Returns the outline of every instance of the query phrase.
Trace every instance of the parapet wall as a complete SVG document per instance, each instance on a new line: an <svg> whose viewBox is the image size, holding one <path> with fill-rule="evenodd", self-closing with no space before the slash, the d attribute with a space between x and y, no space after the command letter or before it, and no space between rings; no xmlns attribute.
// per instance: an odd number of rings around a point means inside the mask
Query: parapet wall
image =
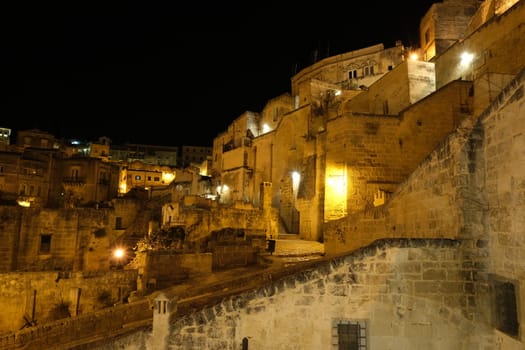
<svg viewBox="0 0 525 350"><path fill-rule="evenodd" d="M27 326L32 326L54 321L59 318L67 318L76 315L90 313L125 301L132 291L136 290L137 270L119 270L95 275L76 273L48 272L14 273L0 274L0 310L0 334L21 329Z"/></svg>

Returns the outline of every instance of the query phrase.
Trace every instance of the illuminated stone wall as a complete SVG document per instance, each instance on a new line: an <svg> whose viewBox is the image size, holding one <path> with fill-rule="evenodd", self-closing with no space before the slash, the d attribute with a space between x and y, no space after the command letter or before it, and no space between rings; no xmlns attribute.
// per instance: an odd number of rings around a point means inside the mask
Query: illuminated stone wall
<svg viewBox="0 0 525 350"><path fill-rule="evenodd" d="M277 222L277 218L274 212L268 213L261 209L247 206L240 208L222 206L207 209L197 208L191 208L183 209L180 214L184 218L186 233L185 241L189 248L197 251L206 247L200 247L200 243L205 243L210 237L210 232L219 231L225 228L229 228L257 232L265 232L270 226L274 226Z"/></svg>
<svg viewBox="0 0 525 350"><path fill-rule="evenodd" d="M525 28L522 21L525 16L525 5L522 1L500 16L493 17L475 32L450 48L436 59L436 84L438 89L453 80L461 78L479 77L486 73L492 73L516 75L522 67L525 60L525 50L521 49L525 46ZM469 66L460 66L460 56L463 51L468 51L474 55L474 59Z"/></svg>
<svg viewBox="0 0 525 350"><path fill-rule="evenodd" d="M24 316L30 321L35 320L37 324L44 324L62 318L88 313L105 308L124 301L136 287L137 270L120 270L93 275L85 275L81 273L37 272L10 273L0 274L0 307L2 311L0 315L0 333L16 331L22 328L26 323Z"/></svg>
<svg viewBox="0 0 525 350"><path fill-rule="evenodd" d="M425 60L431 60L435 56L443 53L452 45L461 40L468 35L468 28L472 18L481 1L473 0L464 0L460 1L450 0L446 0L442 2L433 4L422 20L420 24L421 45L424 52Z"/></svg>
<svg viewBox="0 0 525 350"><path fill-rule="evenodd" d="M434 64L429 62L407 60L397 66L380 80L366 88L361 94L351 99L344 104L344 111L351 112L357 112L375 114L396 115L409 106L436 91L435 80Z"/></svg>
<svg viewBox="0 0 525 350"><path fill-rule="evenodd" d="M472 102L468 92L471 85L469 82L455 82L404 110L400 117L351 113L346 113L343 117L331 120L327 125L326 164L327 187L331 173L338 172L346 175L346 207L349 213L359 211L373 206L374 195L378 190L393 191L448 134L453 131L466 116L471 109ZM338 213L339 206L332 202L327 188L325 203L325 221L341 218L343 213Z"/></svg>
<svg viewBox="0 0 525 350"><path fill-rule="evenodd" d="M471 290L470 269L463 266L458 242L450 240L382 240L343 257L320 263L284 278L272 277L273 281L253 290L222 301L212 306L188 315L172 316L171 331L165 342L160 345L150 336L156 334L155 329L132 334L121 339L106 342L104 346L122 349L148 348L164 346L175 349L239 349L245 337L250 349L332 349L337 340L334 324L340 320L358 320L366 322L366 334L367 348L416 350L433 348L452 349L494 348L495 336L487 330L487 324L476 313L476 304L471 301L478 296ZM180 310L185 304L179 304Z"/></svg>
<svg viewBox="0 0 525 350"><path fill-rule="evenodd" d="M441 143L394 193L390 201L383 206L328 223L325 227L325 251L329 254L340 254L344 251L351 251L380 239L396 237L419 237L456 239L460 242L465 265L473 265L477 267L473 287L480 296L479 318L494 321L494 304L490 301L492 290L489 286L493 278L506 280L516 287L516 307L517 323L523 332L525 308L521 302L525 296L521 288L525 271L525 250L522 246L524 223L525 145L525 109L523 101L525 86L525 71L522 71L502 92L479 118L467 119ZM516 349L524 345L513 337L501 332L496 332L500 344L507 344L501 348Z"/></svg>
<svg viewBox="0 0 525 350"><path fill-rule="evenodd" d="M105 208L57 209L42 209L15 207L11 206L0 207L3 218L0 234L3 242L0 252L5 258L0 261L0 272L21 271L47 271L51 270L70 271L104 271L108 269L112 245L118 236L128 231L141 233L141 237L147 233L148 221L135 221L140 208L140 203L132 199L120 199L112 202L112 208ZM50 235L49 250L42 246L42 235ZM122 227L116 227L118 221Z"/></svg>

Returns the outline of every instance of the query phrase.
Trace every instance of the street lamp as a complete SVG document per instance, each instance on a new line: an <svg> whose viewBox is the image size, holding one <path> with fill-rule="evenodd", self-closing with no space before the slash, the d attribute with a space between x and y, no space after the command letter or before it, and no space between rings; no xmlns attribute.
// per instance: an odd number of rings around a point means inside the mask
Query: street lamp
<svg viewBox="0 0 525 350"><path fill-rule="evenodd" d="M126 255L126 253L125 249L121 247L118 247L114 249L112 254L114 258L116 267L120 269L121 268L122 268Z"/></svg>

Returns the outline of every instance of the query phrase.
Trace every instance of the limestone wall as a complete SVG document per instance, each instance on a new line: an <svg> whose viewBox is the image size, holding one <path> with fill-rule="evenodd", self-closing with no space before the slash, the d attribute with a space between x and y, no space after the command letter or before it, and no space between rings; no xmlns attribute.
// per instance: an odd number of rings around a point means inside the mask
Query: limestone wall
<svg viewBox="0 0 525 350"><path fill-rule="evenodd" d="M92 312L124 301L136 288L137 270L119 270L103 274L91 275L79 273L44 272L10 273L0 274L0 321L0 333L19 330L29 322L38 325L59 319Z"/></svg>
<svg viewBox="0 0 525 350"><path fill-rule="evenodd" d="M436 59L436 85L438 89L453 80L460 78L472 79L472 75L479 77L486 73L517 74L522 67L525 60L525 50L521 49L525 46L525 27L522 20L525 16L525 5L522 0L500 16L494 17L469 36L449 49ZM464 50L474 54L474 60L471 65L460 66L460 57Z"/></svg>
<svg viewBox="0 0 525 350"><path fill-rule="evenodd" d="M240 349L244 337L252 349L331 349L336 340L334 326L338 321L359 320L367 325L367 348L374 349L490 349L495 348L495 340L486 324L481 320L469 317L469 298L475 298L468 272L458 253L459 243L452 240L385 240L346 256L327 261L283 279L277 280L264 287L227 299L216 305L180 318L172 324L170 333L164 345L170 349ZM150 350L154 340L150 338L150 332L141 332L115 341L107 342L104 348L134 349L142 346Z"/></svg>
<svg viewBox="0 0 525 350"><path fill-rule="evenodd" d="M210 233L221 230L225 228L242 229L249 231L265 231L267 227L269 218L265 217L263 210L255 209L250 210L246 209L240 210L232 207L220 206L222 207L212 208L209 210L187 210L182 213L186 224L186 233L185 242L198 251L206 248L207 241L210 237Z"/></svg>
<svg viewBox="0 0 525 350"><path fill-rule="evenodd" d="M525 224L522 218L525 211L524 201L525 168L524 109L525 71L522 71L502 92L481 117L465 120L411 175L396 191L391 199L385 206L366 211L326 225L325 236L325 250L329 255L352 250L384 237L438 237L458 239L461 243L461 249L466 265L473 265L476 269L473 287L480 296L479 304L473 304L473 315L489 321L496 328L498 316L503 311L494 307L496 302L490 294L494 292L491 282L494 278L504 280L516 290L516 296L506 301L515 302L516 321L522 332L525 309L521 301L525 296L521 287L525 271L523 241L522 237ZM520 348L512 336L495 331L500 343L508 344L506 349Z"/></svg>
<svg viewBox="0 0 525 350"><path fill-rule="evenodd" d="M27 271L108 271L112 245L118 236L124 234L127 230L141 235L146 235L148 221L137 222L137 214L140 209L138 202L132 199L120 199L113 202L113 207L105 208L47 209L0 206L0 237L3 243L0 247L0 272Z"/></svg>
<svg viewBox="0 0 525 350"><path fill-rule="evenodd" d="M339 118L331 120L327 127L326 158L327 184L330 177L339 174L347 179L346 198L340 198L347 203L334 202L328 188L325 195L325 221L333 220L368 207L372 207L375 193L379 190L393 191L439 144L443 139L457 127L471 109L472 99L468 93L471 83L458 81L448 85L442 89L420 101L402 113L400 117L377 116L347 113ZM350 138L346 135L355 135Z"/></svg>
<svg viewBox="0 0 525 350"><path fill-rule="evenodd" d="M17 245L19 240L21 220L22 220L21 210L17 207L4 206L0 206L0 242L3 242L0 245L0 273L5 272L12 271L16 268L18 249Z"/></svg>
<svg viewBox="0 0 525 350"><path fill-rule="evenodd" d="M517 296L519 321L522 335L525 330L525 302L525 289L523 285L525 281L525 246L524 242L525 222L525 100L524 96L525 86L525 70L504 90L492 107L483 117L481 121L484 132L483 142L480 147L484 161L483 172L485 181L482 194L484 214L480 219L478 226L483 228L484 238L488 257L485 263L490 272L515 283L518 290Z"/></svg>
<svg viewBox="0 0 525 350"><path fill-rule="evenodd" d="M141 277L143 285L147 287L149 283L155 283L154 287L159 288L175 284L178 282L204 274L211 273L212 269L212 253L192 254L184 254L168 251L151 251L147 253L146 261L143 273Z"/></svg>
<svg viewBox="0 0 525 350"><path fill-rule="evenodd" d="M82 345L83 337L91 338L92 342L108 337L128 333L130 326L134 329L141 328L147 329L151 327L152 317L151 310L152 306L149 300L145 299L129 304L116 305L116 306L77 317L68 318L48 323L44 325L24 329L15 333L4 335L0 335L0 349L18 349L22 348L27 349L72 349L76 346Z"/></svg>

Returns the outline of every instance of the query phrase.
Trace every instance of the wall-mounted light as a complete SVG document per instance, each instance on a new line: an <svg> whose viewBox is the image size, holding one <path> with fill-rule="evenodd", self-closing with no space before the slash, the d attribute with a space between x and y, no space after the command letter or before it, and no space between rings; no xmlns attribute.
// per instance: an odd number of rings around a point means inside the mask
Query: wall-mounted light
<svg viewBox="0 0 525 350"><path fill-rule="evenodd" d="M468 52L463 52L460 56L460 64L464 66L466 66L470 64L473 60L474 56L472 53Z"/></svg>
<svg viewBox="0 0 525 350"><path fill-rule="evenodd" d="M292 180L292 184L293 192L296 196L297 194L297 193L301 177L300 173L297 171L292 171L291 174Z"/></svg>

